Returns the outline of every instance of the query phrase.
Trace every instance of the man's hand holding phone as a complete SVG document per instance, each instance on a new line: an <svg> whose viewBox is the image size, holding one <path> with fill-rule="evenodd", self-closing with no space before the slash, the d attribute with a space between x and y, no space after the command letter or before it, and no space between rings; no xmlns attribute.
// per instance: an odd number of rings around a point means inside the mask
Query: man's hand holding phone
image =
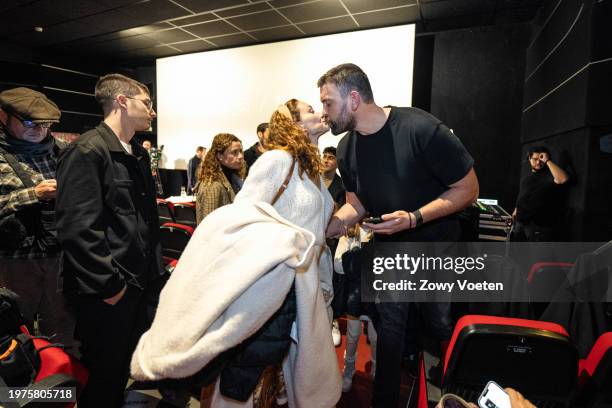
<svg viewBox="0 0 612 408"><path fill-rule="evenodd" d="M416 223L415 217L411 213L400 210L388 214L384 214L379 217L375 217L365 218L363 221L364 226L366 227L376 234L384 234L388 235L396 233L403 230L409 229L414 227Z"/></svg>

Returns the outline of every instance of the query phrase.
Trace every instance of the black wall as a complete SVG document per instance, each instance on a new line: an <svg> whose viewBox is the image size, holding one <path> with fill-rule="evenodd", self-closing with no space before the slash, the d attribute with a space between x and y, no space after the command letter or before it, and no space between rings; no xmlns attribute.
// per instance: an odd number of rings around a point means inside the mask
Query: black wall
<svg viewBox="0 0 612 408"><path fill-rule="evenodd" d="M28 87L39 91L45 94L58 105L62 112L62 116L59 124L53 126L52 131L62 132L81 133L97 125L102 119L101 108L94 98L94 88L99 77L107 73L118 72L142 81L150 87L153 97L155 96L154 69L152 76L147 68L138 69L134 68L127 69L110 61L99 60L86 62L74 57L68 57L56 55L46 55L4 42L0 47L0 91L20 86ZM138 139L149 139L155 143L156 137L155 132L145 132L136 135Z"/></svg>
<svg viewBox="0 0 612 408"><path fill-rule="evenodd" d="M566 201L558 204L564 206L564 214L559 223L569 240L606 241L612 238L612 154L601 151L599 141L601 136L612 133L612 111L610 101L612 90L612 6L612 0L564 0L552 3L534 21L533 33L526 55L526 76L523 109L523 151L533 144L544 144L553 148L553 160L559 160L571 173L572 179L568 189ZM524 173L530 170L525 166Z"/></svg>
<svg viewBox="0 0 612 408"><path fill-rule="evenodd" d="M480 183L480 197L499 199L502 207L512 211L518 190L521 157L520 148L521 113L525 57L525 51L529 36L529 26L525 24L494 26L450 31L417 37L415 48L415 75L413 105L428 110L447 124L462 141L475 159L475 167ZM422 66L431 66L431 81L423 80ZM429 86L430 100L423 96L423 88Z"/></svg>

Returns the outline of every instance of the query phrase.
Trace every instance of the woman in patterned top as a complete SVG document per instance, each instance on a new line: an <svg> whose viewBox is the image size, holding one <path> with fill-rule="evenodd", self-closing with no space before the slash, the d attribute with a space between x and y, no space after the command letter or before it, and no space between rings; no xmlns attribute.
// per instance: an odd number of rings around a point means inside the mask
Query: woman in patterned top
<svg viewBox="0 0 612 408"><path fill-rule="evenodd" d="M196 193L196 218L198 225L204 217L219 207L232 203L236 195L242 186L242 181L246 172L246 165L244 160L242 144L239 138L232 134L220 133L215 136L210 149L198 169L198 181L194 189Z"/></svg>

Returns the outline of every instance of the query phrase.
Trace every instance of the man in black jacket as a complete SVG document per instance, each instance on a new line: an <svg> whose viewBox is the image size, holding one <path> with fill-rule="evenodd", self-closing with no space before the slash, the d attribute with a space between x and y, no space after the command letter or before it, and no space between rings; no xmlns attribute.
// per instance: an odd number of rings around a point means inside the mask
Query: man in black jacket
<svg viewBox="0 0 612 408"><path fill-rule="evenodd" d="M121 407L129 372L129 362L137 341L148 325L147 306L154 305L163 282L154 181L151 174L149 154L133 138L135 132L148 129L156 115L153 109L148 89L144 84L118 74L111 74L100 78L95 89L96 100L103 106L104 119L98 127L84 134L60 155L57 172L58 188L56 208L59 240L64 250L64 290L76 292L76 336L81 342L82 359L90 371L88 384L78 401L79 407Z"/></svg>
<svg viewBox="0 0 612 408"><path fill-rule="evenodd" d="M197 171L199 167L202 160L203 160L206 153L206 149L202 146L198 146L196 150L196 154L189 160L187 168L188 186L187 190L190 194L194 193L194 188L198 180L198 176Z"/></svg>

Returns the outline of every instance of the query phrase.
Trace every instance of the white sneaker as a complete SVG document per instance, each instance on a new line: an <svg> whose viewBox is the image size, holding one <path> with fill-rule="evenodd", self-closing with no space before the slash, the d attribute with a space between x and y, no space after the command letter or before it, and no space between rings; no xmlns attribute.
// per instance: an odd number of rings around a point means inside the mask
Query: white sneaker
<svg viewBox="0 0 612 408"><path fill-rule="evenodd" d="M334 346L338 347L341 343L341 333L339 329L339 325L337 320L333 320L332 327L332 337Z"/></svg>
<svg viewBox="0 0 612 408"><path fill-rule="evenodd" d="M347 392L351 389L353 377L355 373L355 358L351 359L345 358L345 363L342 382L342 392Z"/></svg>

